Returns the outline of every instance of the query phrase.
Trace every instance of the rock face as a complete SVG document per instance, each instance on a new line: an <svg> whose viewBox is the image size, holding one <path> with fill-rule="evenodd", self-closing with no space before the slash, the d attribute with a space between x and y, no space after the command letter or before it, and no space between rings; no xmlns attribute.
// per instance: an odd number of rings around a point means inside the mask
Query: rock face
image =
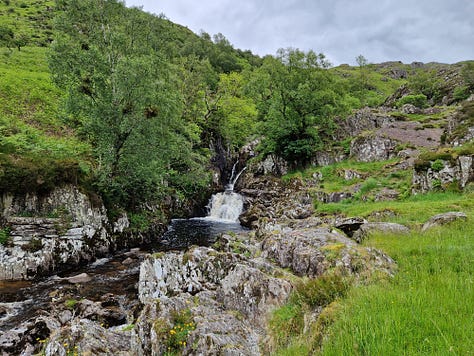
<svg viewBox="0 0 474 356"><path fill-rule="evenodd" d="M230 252L203 247L193 247L188 252L174 253L152 257L143 263L140 270L139 295L140 301L146 305L137 324L135 345L137 345L139 355L154 354L162 354L170 344L169 335L177 323L176 313L185 310L189 315L189 322L192 326L187 337L186 344L182 346L181 354L228 354L251 355L259 354L259 345L266 315L269 311L285 302L291 290L291 285L288 281L271 276L276 268L256 260L247 260L240 255Z"/></svg>
<svg viewBox="0 0 474 356"><path fill-rule="evenodd" d="M365 131L371 131L388 125L394 121L394 118L387 114L383 112L383 109L378 111L374 111L369 108L364 108L357 111L351 116L347 117L346 119L342 119L338 121L338 129L337 136L339 139L356 136L360 134Z"/></svg>
<svg viewBox="0 0 474 356"><path fill-rule="evenodd" d="M288 173L288 163L284 159L273 154L269 155L254 168L255 174L266 175L272 175L278 177Z"/></svg>
<svg viewBox="0 0 474 356"><path fill-rule="evenodd" d="M0 279L31 279L41 274L46 273L63 264L77 264L85 260L90 260L97 254L106 254L112 245L107 230L108 220L103 205L94 206L89 198L75 187L71 186L65 186L56 189L46 196L40 196L32 194L21 196L3 195L0 204L2 216L10 230L10 242L5 246L0 246ZM31 217L24 217L20 215L36 215ZM49 218L43 216L55 216Z"/></svg>
<svg viewBox="0 0 474 356"><path fill-rule="evenodd" d="M443 167L440 169L436 169L432 166L433 162L429 162L425 165L416 167L415 168L412 180L412 189L414 193L424 193L437 188L442 188L451 183L457 183L462 190L467 184L474 181L474 155L470 155L468 156L458 156L454 162L441 160Z"/></svg>
<svg viewBox="0 0 474 356"><path fill-rule="evenodd" d="M380 135L364 135L358 137L351 142L350 155L359 161L364 162L371 162L376 161L387 160L396 156L395 149L398 142L391 139L387 137Z"/></svg>

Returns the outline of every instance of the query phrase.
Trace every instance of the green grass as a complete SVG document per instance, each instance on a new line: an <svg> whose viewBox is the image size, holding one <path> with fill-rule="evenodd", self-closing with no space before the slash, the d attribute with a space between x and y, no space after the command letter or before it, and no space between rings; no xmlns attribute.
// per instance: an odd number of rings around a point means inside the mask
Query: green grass
<svg viewBox="0 0 474 356"><path fill-rule="evenodd" d="M38 46L47 46L52 39L52 25L53 11L55 0L2 0L0 3L0 27L5 27L9 28L16 34L22 34L26 35L31 45Z"/></svg>
<svg viewBox="0 0 474 356"><path fill-rule="evenodd" d="M441 213L451 211L469 211L474 210L474 194L471 193L467 194L444 192L435 192L431 193L416 195L403 200L393 201L368 202L362 203L355 201L345 201L340 203L324 204L318 204L317 213L324 214L332 214L336 213L343 214L347 216L355 216L368 217L374 212L390 210L394 213L394 216L387 218L387 221L396 222L408 225L418 225L425 222L432 216Z"/></svg>
<svg viewBox="0 0 474 356"><path fill-rule="evenodd" d="M422 233L413 233L407 236L373 236L364 244L383 250L395 259L398 264L398 272L392 280L354 288L343 302L333 325L329 327L328 336L323 344L323 355L468 355L474 354L474 269L474 240L472 234L474 230L473 214L471 212L468 223L460 223Z"/></svg>
<svg viewBox="0 0 474 356"><path fill-rule="evenodd" d="M20 192L38 189L44 191L62 183L77 183L80 177L89 173L92 160L91 146L78 138L62 117L58 105L61 100L62 94L52 83L47 62L47 48L27 47L19 51L11 52L4 48L0 48L0 117L0 190Z"/></svg>

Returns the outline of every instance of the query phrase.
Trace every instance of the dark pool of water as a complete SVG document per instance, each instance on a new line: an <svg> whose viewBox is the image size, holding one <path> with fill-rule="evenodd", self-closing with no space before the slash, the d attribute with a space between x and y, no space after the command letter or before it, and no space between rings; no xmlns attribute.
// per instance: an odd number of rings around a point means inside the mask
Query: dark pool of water
<svg viewBox="0 0 474 356"><path fill-rule="evenodd" d="M237 233L245 230L238 222L231 222L206 218L194 218L190 219L173 219L167 231L159 241L152 246L153 251L158 251L179 250L184 249L192 245L209 246L213 244L221 234L226 233L233 232Z"/></svg>

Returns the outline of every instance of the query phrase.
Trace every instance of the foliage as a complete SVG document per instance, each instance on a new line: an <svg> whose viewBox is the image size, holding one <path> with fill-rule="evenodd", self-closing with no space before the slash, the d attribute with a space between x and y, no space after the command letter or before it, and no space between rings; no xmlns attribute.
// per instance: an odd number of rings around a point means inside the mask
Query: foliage
<svg viewBox="0 0 474 356"><path fill-rule="evenodd" d="M435 160L435 161L431 163L431 168L432 170L437 172L441 171L444 167L444 162L442 160L438 159Z"/></svg>
<svg viewBox="0 0 474 356"><path fill-rule="evenodd" d="M52 18L54 14L54 0L10 0L8 1L0 1L0 28L8 28L12 33L10 42L10 46L21 49L17 46L24 47L26 42L34 46L46 47L52 40Z"/></svg>
<svg viewBox="0 0 474 356"><path fill-rule="evenodd" d="M155 325L155 330L159 336L163 339L165 350L164 355L172 355L179 354L186 345L189 334L197 327L193 320L191 312L189 309L184 309L179 311L174 311L171 316L172 326L168 328L158 322Z"/></svg>
<svg viewBox="0 0 474 356"><path fill-rule="evenodd" d="M397 107L401 107L406 104L410 104L415 106L419 108L424 108L428 106L428 104L426 95L422 94L417 94L415 95L407 95L401 98L397 103Z"/></svg>
<svg viewBox="0 0 474 356"><path fill-rule="evenodd" d="M297 283L295 289L293 297L299 304L304 304L312 308L315 308L319 306L323 307L328 305L338 298L345 296L350 285L340 274L334 273L330 274L326 274L313 279L304 280Z"/></svg>
<svg viewBox="0 0 474 356"><path fill-rule="evenodd" d="M265 133L264 148L265 153L275 153L283 157L295 166L305 166L317 150L322 148L324 143L330 136L334 129L333 116L344 113L347 109L343 100L344 94L340 89L334 76L326 69L328 64L323 55L318 55L311 51L307 53L292 49L278 51L278 58L270 57L265 58L262 66L255 71L253 80L250 85L257 98L257 104L263 123L263 129Z"/></svg>
<svg viewBox="0 0 474 356"><path fill-rule="evenodd" d="M349 281L337 273L332 273L323 275L313 279L303 279L297 282L288 302L281 307L273 311L272 315L269 322L269 331L271 338L271 353L281 355L304 354L308 354L318 348L321 341L321 336L322 330L330 317L332 307L327 307L336 300L345 296L350 286ZM306 315L313 312L318 307L326 307L314 323L308 325Z"/></svg>
<svg viewBox="0 0 474 356"><path fill-rule="evenodd" d="M453 98L458 101L461 101L467 99L470 95L470 91L468 86L466 85L464 86L458 86L454 88L453 94Z"/></svg>
<svg viewBox="0 0 474 356"><path fill-rule="evenodd" d="M474 293L472 280L474 251L474 243L469 233L474 229L471 213L468 221L442 228L430 230L424 233L414 232L406 236L377 235L370 238L365 244L382 250L395 259L398 265L398 271L393 279L365 286L359 286L349 292L347 299L342 302L342 306L323 345L323 355L358 354L371 355L385 355L408 354L412 355L433 354L468 354L472 351L474 334L472 328L461 327L472 323L471 305L474 301Z"/></svg>
<svg viewBox="0 0 474 356"><path fill-rule="evenodd" d="M469 61L464 64L464 65L461 71L461 74L464 81L469 90L474 91L474 61Z"/></svg>
<svg viewBox="0 0 474 356"><path fill-rule="evenodd" d="M4 245L9 241L10 237L10 229L7 227L0 229L0 245Z"/></svg>
<svg viewBox="0 0 474 356"><path fill-rule="evenodd" d="M122 3L115 1L64 1L60 3L61 11L56 21L56 39L50 61L50 65L56 83L68 92L67 109L77 122L83 134L93 144L99 165L96 175L97 186L110 204L123 204L132 209L145 200L160 198L171 187L189 196L200 191L207 182L204 161L207 157L198 151L193 151L194 137L189 137L189 131L181 113L178 83L172 67L158 47L161 42L155 30L159 23L155 21L149 21L149 16L137 9L126 9ZM198 176L205 178L193 179Z"/></svg>
<svg viewBox="0 0 474 356"><path fill-rule="evenodd" d="M441 93L442 82L435 70L418 70L414 75L410 76L408 80L408 84L409 88L413 91L415 95L420 94L425 95L428 100L433 99L434 103L438 100Z"/></svg>

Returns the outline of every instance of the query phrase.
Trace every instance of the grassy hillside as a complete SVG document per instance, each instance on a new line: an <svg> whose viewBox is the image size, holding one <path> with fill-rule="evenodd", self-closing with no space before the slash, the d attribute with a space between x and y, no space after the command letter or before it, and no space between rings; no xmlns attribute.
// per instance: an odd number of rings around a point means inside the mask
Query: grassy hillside
<svg viewBox="0 0 474 356"><path fill-rule="evenodd" d="M348 298L339 302L334 315L335 322L330 328L322 349L322 355L472 355L474 348L474 315L472 309L474 302L474 285L472 276L474 272L474 241L471 235L474 228L474 216L471 196L436 200L446 207L448 202L463 207L463 211L468 211L468 223L461 223L423 233L418 232L405 236L387 236L375 235L363 244L367 246L379 248L394 258L398 265L398 271L393 279L356 287L349 293ZM434 204L420 204L409 205L412 214L416 205L420 212Z"/></svg>
<svg viewBox="0 0 474 356"><path fill-rule="evenodd" d="M52 40L53 33L52 30L52 19L54 15L54 1L48 0L2 0L0 3L0 27L6 27L11 29L15 35L24 35L28 40L28 44L35 46L47 46Z"/></svg>
<svg viewBox="0 0 474 356"><path fill-rule="evenodd" d="M52 84L46 58L46 48L38 47L26 47L20 51L10 51L6 49L0 48L0 75L2 79L0 83L0 164L0 189L10 191L38 190L47 189L63 180L76 182L82 173L87 170L90 159L91 146L75 136L74 131L63 122L58 107L62 93Z"/></svg>

